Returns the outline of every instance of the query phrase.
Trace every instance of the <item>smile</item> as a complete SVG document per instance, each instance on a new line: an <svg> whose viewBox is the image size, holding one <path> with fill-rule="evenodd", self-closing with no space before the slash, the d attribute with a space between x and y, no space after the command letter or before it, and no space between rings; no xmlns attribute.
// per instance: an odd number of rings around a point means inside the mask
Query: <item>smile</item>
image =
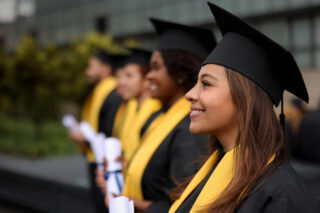
<svg viewBox="0 0 320 213"><path fill-rule="evenodd" d="M200 116L205 110L196 109L192 109L191 113L190 114L190 118L194 118Z"/></svg>

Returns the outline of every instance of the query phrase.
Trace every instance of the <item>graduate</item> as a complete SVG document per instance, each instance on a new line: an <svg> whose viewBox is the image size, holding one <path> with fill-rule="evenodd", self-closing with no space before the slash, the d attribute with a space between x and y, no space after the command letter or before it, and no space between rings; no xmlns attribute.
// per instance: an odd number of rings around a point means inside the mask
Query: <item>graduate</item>
<svg viewBox="0 0 320 213"><path fill-rule="evenodd" d="M199 168L200 162L194 161L207 152L207 138L202 136L198 136L191 134L188 128L190 121L189 115L190 109L190 105L184 97L185 92L189 90L196 81L197 73L201 63L213 48L215 44L213 35L211 31L205 29L187 26L155 19L150 19L159 36L159 40L157 48L152 54L150 63L151 69L147 76L150 81L150 87L151 97L159 99L162 104L162 108L148 119L142 128L140 135L141 137L141 144L135 152L130 160L126 174L123 195L128 197L134 201L135 208L139 211L156 213L159 212L168 212L169 208L171 204L169 195L175 186L175 181L183 179L194 174Z"/></svg>
<svg viewBox="0 0 320 213"><path fill-rule="evenodd" d="M116 130L113 136L119 138L122 145L123 159L118 159L123 162L125 171L125 166L140 143L140 131L142 126L151 115L152 114L160 109L161 104L158 100L150 98L149 86L149 82L146 77L146 76L150 69L149 64L151 52L142 49L132 48L130 57L129 55L123 64L124 65L121 71L118 71L118 88L122 97L125 101L118 110L115 125ZM97 171L97 176L96 181L103 193L105 193L105 188L106 182L102 171Z"/></svg>
<svg viewBox="0 0 320 213"><path fill-rule="evenodd" d="M126 60L126 64L123 69L124 71L124 77L125 81L123 98L130 101L130 106L126 116L125 122L123 124L119 138L122 144L123 155L126 162L128 163L136 149L140 144L140 132L143 125L150 116L161 108L161 103L157 100L150 97L149 85L150 83L146 76L150 69L149 64L151 52L142 49L132 48L131 50L132 52L130 57Z"/></svg>
<svg viewBox="0 0 320 213"><path fill-rule="evenodd" d="M267 212L310 212L320 212L316 202L299 176L287 161L283 130L273 110L273 105L278 106L279 102L283 102L283 91L287 90L308 103L308 94L300 71L295 61L289 52L273 41L238 18L214 4L209 3L212 12L223 35L222 39L204 62L199 73L197 84L185 96L192 104L190 131L196 134L212 135L211 148L211 154L205 163L189 183L178 200L177 199L170 209L169 213L202 212L233 212L244 213Z"/></svg>
<svg viewBox="0 0 320 213"><path fill-rule="evenodd" d="M102 50L98 50L89 60L87 68L85 73L90 83L94 87L92 92L87 98L84 105L81 119L88 122L95 131L104 133L107 136L111 136L115 115L123 99L117 94L115 89L116 85L116 81L112 74L112 57ZM89 164L89 173L91 184L91 190L93 195L93 199L97 212L105 212L106 210L103 197L99 189L95 184L95 171L97 167L91 148L80 131L71 131L69 137L78 144L80 148L86 155L87 160Z"/></svg>

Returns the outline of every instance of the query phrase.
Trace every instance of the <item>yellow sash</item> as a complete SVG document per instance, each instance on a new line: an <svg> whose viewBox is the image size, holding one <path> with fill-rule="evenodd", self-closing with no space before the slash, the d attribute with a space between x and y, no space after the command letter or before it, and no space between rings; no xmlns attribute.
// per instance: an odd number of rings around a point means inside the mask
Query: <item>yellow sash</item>
<svg viewBox="0 0 320 213"><path fill-rule="evenodd" d="M128 102L127 106L126 113L121 129L119 133L119 138L122 144L122 147L125 140L126 134L131 127L131 124L136 114L138 107L138 103L136 99L130 99Z"/></svg>
<svg viewBox="0 0 320 213"><path fill-rule="evenodd" d="M116 113L116 114L113 126L112 133L112 137L114 137L119 138L120 136L121 127L122 127L124 119L126 114L127 106L128 102L123 102L119 107Z"/></svg>
<svg viewBox="0 0 320 213"><path fill-rule="evenodd" d="M200 193L193 206L190 212L196 212L200 210L208 204L214 201L221 193L227 186L230 182L233 176L234 172L234 162L233 149L225 154L217 166ZM215 151L198 172L187 187L179 199L174 202L169 211L169 213L174 213L189 195L201 182L215 165L219 159L219 155L218 151Z"/></svg>
<svg viewBox="0 0 320 213"><path fill-rule="evenodd" d="M99 115L103 103L112 90L114 89L116 85L116 80L112 77L108 77L98 83L91 94L87 98L82 111L82 120L84 120L90 123L90 124L94 130L98 131L98 127ZM86 153L87 159L90 163L94 161L94 157L92 152L91 149L81 147L82 150Z"/></svg>
<svg viewBox="0 0 320 213"><path fill-rule="evenodd" d="M128 122L126 127L124 127L123 134L121 139L122 147L124 155L124 158L128 161L130 160L133 154L140 144L140 133L141 129L146 121L151 115L153 113L159 110L161 106L161 103L157 100L149 98L150 99L145 100L141 105L136 111L132 117L128 118Z"/></svg>
<svg viewBox="0 0 320 213"><path fill-rule="evenodd" d="M218 198L223 191L229 184L234 174L235 169L235 165L234 148L232 150L226 153L218 164L200 193L192 207L190 211L192 213L197 212L201 210ZM216 150L198 172L189 184L179 199L174 202L169 211L169 213L174 213L193 191L201 182L207 175L210 171L216 164L219 158L219 154ZM275 155L269 160L268 164L273 161Z"/></svg>
<svg viewBox="0 0 320 213"><path fill-rule="evenodd" d="M153 122L144 135L141 141L141 144L132 158L128 169L126 173L124 190L123 191L123 195L131 197L138 199L143 199L143 195L142 190L141 183L144 171L149 161L157 149L163 141L168 135L175 127L190 111L190 103L186 101L184 97L182 97L173 105L170 108L167 112L161 115Z"/></svg>

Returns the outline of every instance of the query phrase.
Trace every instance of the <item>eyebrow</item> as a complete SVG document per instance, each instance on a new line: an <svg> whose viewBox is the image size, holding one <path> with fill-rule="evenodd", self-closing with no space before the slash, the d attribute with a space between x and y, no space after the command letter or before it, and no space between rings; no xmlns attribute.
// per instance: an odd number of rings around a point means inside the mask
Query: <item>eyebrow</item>
<svg viewBox="0 0 320 213"><path fill-rule="evenodd" d="M211 78L216 81L218 81L218 79L214 76L210 74L206 73L204 75L203 73L200 77L202 80L204 77L208 77Z"/></svg>

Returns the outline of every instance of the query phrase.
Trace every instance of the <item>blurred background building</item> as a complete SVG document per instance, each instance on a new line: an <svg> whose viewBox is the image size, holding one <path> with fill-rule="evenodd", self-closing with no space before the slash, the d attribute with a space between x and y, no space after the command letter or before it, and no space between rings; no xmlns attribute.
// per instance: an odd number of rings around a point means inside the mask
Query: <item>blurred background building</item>
<svg viewBox="0 0 320 213"><path fill-rule="evenodd" d="M213 19L205 0L54 0L0 0L0 41L7 51L14 52L18 41L24 34L28 33L36 37L38 43L42 45L53 43L63 46L68 45L72 39L83 37L86 33L94 31L108 32L118 40L130 37L137 38L143 47L152 48L155 40L155 35L151 25L148 20L149 16L175 21L192 25L208 27L214 30ZM320 0L216 0L217 4L244 18L249 22L291 51L301 68L305 71L304 76L308 86L311 97L318 95L320 90L318 83L320 79L320 72L316 72L320 67ZM317 97L311 100L310 107L315 106L318 102ZM215 33L217 37L221 37L220 33Z"/></svg>

